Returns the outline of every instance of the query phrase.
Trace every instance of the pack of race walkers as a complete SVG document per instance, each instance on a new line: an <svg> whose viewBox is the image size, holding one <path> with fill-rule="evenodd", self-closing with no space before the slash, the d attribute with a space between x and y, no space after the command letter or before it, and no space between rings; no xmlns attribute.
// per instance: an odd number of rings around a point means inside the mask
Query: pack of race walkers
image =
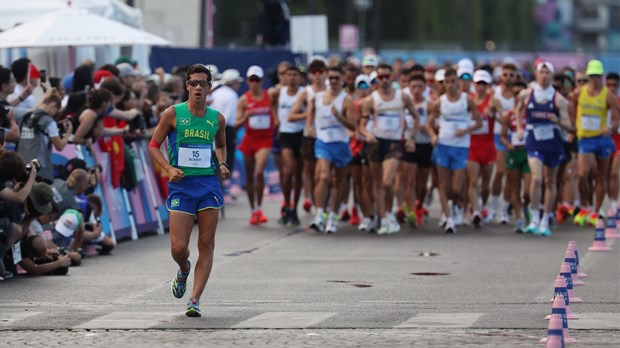
<svg viewBox="0 0 620 348"><path fill-rule="evenodd" d="M381 63L379 57L370 54L357 64L314 56L306 68L283 62L277 66L278 84L268 90L263 88L264 70L257 66L250 67L245 76L250 89L238 99L235 115L225 114L232 131L245 126L245 134L238 148L242 153L247 175L245 185L251 209L249 224L256 225L269 221L261 209L265 184L265 169L269 156L273 154L279 171L283 197L281 215L273 218L283 225L300 226L299 205L314 216L309 227L319 232L334 233L345 223L357 226L360 231L388 234L399 232L402 227L429 228L429 209L436 192L440 202L439 227L447 233L456 233L459 226L470 225L477 229L495 223L514 225L515 232L549 236L554 225L572 220L581 225L593 225L611 211L616 214L619 189L620 149L618 94L618 73L604 71L601 61L591 59L583 70L557 70L551 62L539 58L527 71L510 60L496 67L486 66L475 67L471 60L463 59L453 66L425 67L414 64L395 66ZM214 105L218 103L217 89L212 95Z"/></svg>

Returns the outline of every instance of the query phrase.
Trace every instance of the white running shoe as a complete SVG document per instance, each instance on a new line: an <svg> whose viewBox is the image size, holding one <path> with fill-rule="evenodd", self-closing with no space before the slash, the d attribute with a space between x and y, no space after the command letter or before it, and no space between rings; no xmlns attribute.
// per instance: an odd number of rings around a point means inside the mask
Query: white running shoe
<svg viewBox="0 0 620 348"><path fill-rule="evenodd" d="M377 234L381 235L388 234L390 233L389 224L387 221L382 223L380 228L378 229Z"/></svg>
<svg viewBox="0 0 620 348"><path fill-rule="evenodd" d="M310 228L316 230L316 231L321 233L325 232L325 220L324 222L323 216L317 215L310 226Z"/></svg>
<svg viewBox="0 0 620 348"><path fill-rule="evenodd" d="M338 229L338 222L335 217L333 217L328 220L327 225L325 229L325 232L329 234L334 233L336 233Z"/></svg>
<svg viewBox="0 0 620 348"><path fill-rule="evenodd" d="M442 213L441 214L440 219L438 225L441 229L445 228L447 221L448 220L446 216Z"/></svg>
<svg viewBox="0 0 620 348"><path fill-rule="evenodd" d="M454 221L456 226L461 226L463 223L463 212L460 206L456 205L454 209L455 211L455 217Z"/></svg>
<svg viewBox="0 0 620 348"><path fill-rule="evenodd" d="M450 218L449 218L444 229L445 232L449 234L456 234L457 231L456 228L454 221Z"/></svg>
<svg viewBox="0 0 620 348"><path fill-rule="evenodd" d="M366 217L364 217L358 227L359 232L360 231L367 232L371 230L372 225L372 221L370 218Z"/></svg>
<svg viewBox="0 0 620 348"><path fill-rule="evenodd" d="M394 215L391 214L390 217L388 224L388 233L392 234L393 233L397 233L400 231L401 227L397 220L395 219Z"/></svg>
<svg viewBox="0 0 620 348"><path fill-rule="evenodd" d="M510 219L507 213L504 212L500 212L498 219L499 219L500 224L505 225L509 224L510 220Z"/></svg>

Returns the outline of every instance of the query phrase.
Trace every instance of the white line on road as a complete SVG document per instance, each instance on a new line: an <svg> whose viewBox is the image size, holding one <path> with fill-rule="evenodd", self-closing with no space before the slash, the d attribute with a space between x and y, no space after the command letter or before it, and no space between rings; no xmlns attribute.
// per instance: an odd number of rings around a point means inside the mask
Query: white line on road
<svg viewBox="0 0 620 348"><path fill-rule="evenodd" d="M114 312L109 314L99 317L74 327L77 329L147 329L164 322L168 321L178 314L167 312Z"/></svg>
<svg viewBox="0 0 620 348"><path fill-rule="evenodd" d="M33 316L41 314L43 312L28 312L23 311L19 312L10 312L0 313L0 326L6 326L10 325L15 321L24 319Z"/></svg>
<svg viewBox="0 0 620 348"><path fill-rule="evenodd" d="M441 328L466 328L470 327L483 316L483 313L419 313L394 328L420 328L424 327Z"/></svg>
<svg viewBox="0 0 620 348"><path fill-rule="evenodd" d="M620 330L620 314L616 313L579 313L579 320L574 320L570 321L569 325L570 329L582 329L605 330Z"/></svg>
<svg viewBox="0 0 620 348"><path fill-rule="evenodd" d="M235 328L263 328L268 329L291 328L306 328L310 326L315 325L337 314L338 313L324 312L267 312L246 320L232 327Z"/></svg>

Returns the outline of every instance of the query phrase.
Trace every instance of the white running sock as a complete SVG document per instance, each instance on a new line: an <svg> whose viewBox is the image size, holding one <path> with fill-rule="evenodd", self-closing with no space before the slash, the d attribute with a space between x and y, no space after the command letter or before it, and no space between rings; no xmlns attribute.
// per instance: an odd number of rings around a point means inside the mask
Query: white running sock
<svg viewBox="0 0 620 348"><path fill-rule="evenodd" d="M342 214L344 210L345 211L347 208L347 204L345 203L341 203L339 210L339 214Z"/></svg>
<svg viewBox="0 0 620 348"><path fill-rule="evenodd" d="M492 211L496 212L497 210L498 212L499 204L499 196L492 196Z"/></svg>
<svg viewBox="0 0 620 348"><path fill-rule="evenodd" d="M503 215L508 215L509 205L510 207L510 202L504 200L503 203L502 208L502 212L505 214Z"/></svg>
<svg viewBox="0 0 620 348"><path fill-rule="evenodd" d="M324 208L321 208L317 207L316 212L316 216L321 218L322 220L324 213Z"/></svg>
<svg viewBox="0 0 620 348"><path fill-rule="evenodd" d="M546 230L548 227L549 219L549 215L548 213L544 213L541 221L540 222L540 230Z"/></svg>

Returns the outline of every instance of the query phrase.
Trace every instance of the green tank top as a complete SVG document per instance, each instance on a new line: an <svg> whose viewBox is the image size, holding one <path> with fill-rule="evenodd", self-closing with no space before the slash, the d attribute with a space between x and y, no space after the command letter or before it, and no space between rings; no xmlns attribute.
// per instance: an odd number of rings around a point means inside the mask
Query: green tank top
<svg viewBox="0 0 620 348"><path fill-rule="evenodd" d="M201 118L196 117L191 114L186 102L174 106L176 114L176 129L172 130L168 135L168 151L171 165L182 170L186 176L214 175L215 171L213 158L214 142L214 138L218 130L218 111L207 107L205 116Z"/></svg>

